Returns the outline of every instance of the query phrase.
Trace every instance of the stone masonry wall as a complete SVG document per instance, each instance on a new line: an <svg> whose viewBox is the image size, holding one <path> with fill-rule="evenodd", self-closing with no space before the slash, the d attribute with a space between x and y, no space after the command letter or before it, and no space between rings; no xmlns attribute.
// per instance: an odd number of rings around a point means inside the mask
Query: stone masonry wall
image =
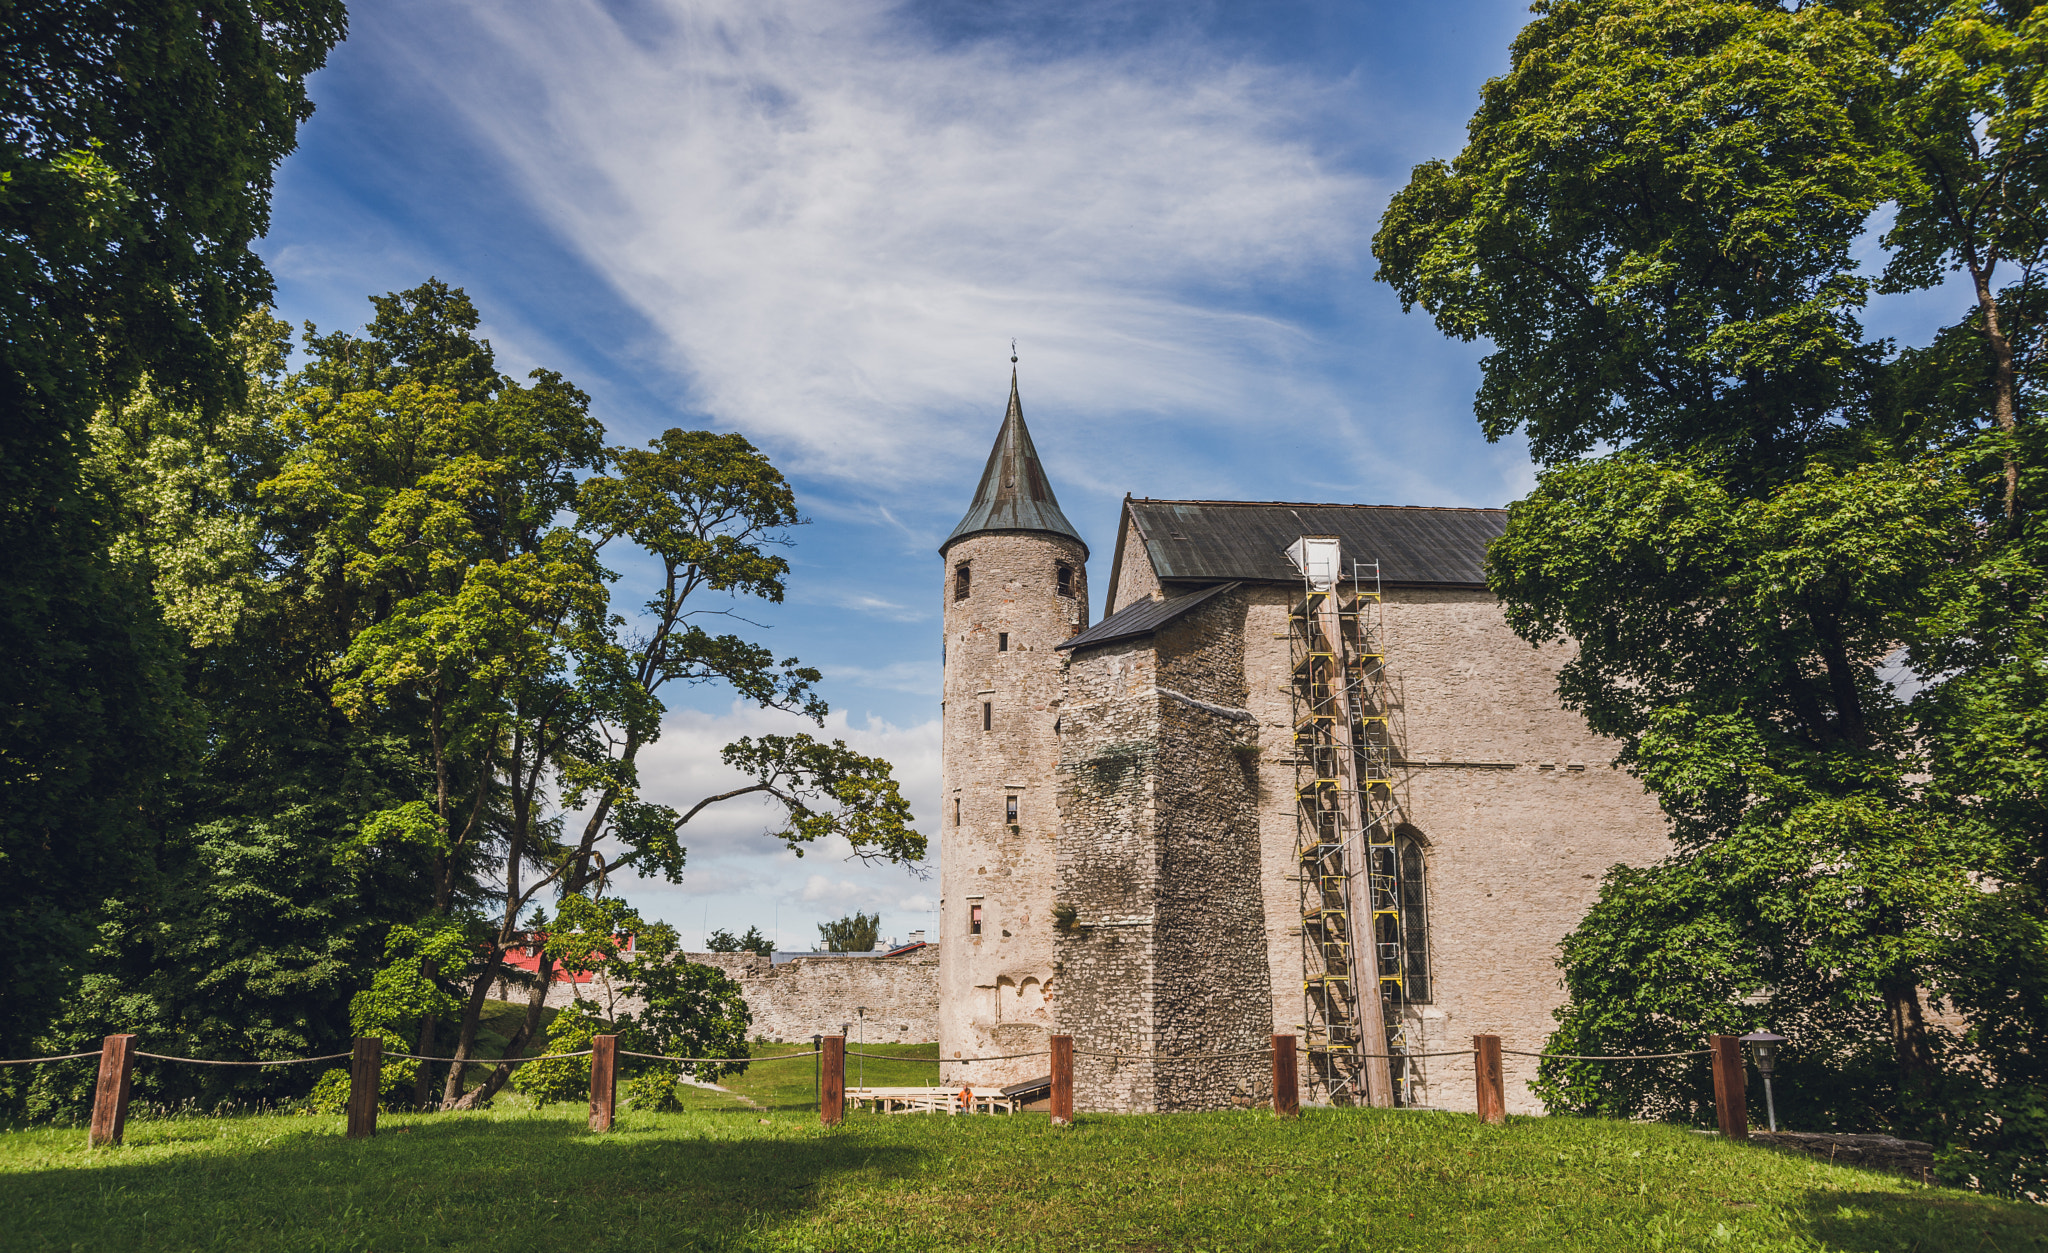
<svg viewBox="0 0 2048 1253"><path fill-rule="evenodd" d="M1270 977L1258 938L1264 927L1258 887L1254 774L1246 748L1256 748L1256 727L1232 713L1244 702L1240 600L1224 596L1156 637L1090 649L1070 661L1061 731L1058 903L1075 917L1056 942L1060 992L1054 1006L1060 1029L1076 1037L1076 1109L1127 1112L1222 1108L1261 1099L1267 1070L1263 1059L1122 1062L1086 1053L1220 1053L1264 1048L1271 1018Z"/></svg>
<svg viewBox="0 0 2048 1253"><path fill-rule="evenodd" d="M1075 921L1056 935L1057 1018L1060 1029L1076 1040L1075 1097L1077 1111L1131 1112L1151 1109L1156 1088L1152 1064L1090 1057L1085 1054L1151 1052L1155 971L1153 932L1158 869L1153 836L1155 759L1158 753L1159 715L1154 651L1145 639L1092 648L1069 661L1061 722L1059 786L1061 837L1058 844L1056 901Z"/></svg>
<svg viewBox="0 0 2048 1253"><path fill-rule="evenodd" d="M1155 760L1158 815L1154 823L1159 855L1154 1003L1156 1048L1166 1054L1240 1053L1268 1048L1272 1013L1271 975L1264 946L1265 914L1260 894L1257 756L1261 737L1255 718L1243 710L1248 696L1244 669L1246 600L1235 592L1214 599L1156 635L1161 750ZM1262 1056L1160 1064L1156 1097L1159 1110L1216 1109L1270 1099L1270 1065Z"/></svg>
<svg viewBox="0 0 2048 1253"><path fill-rule="evenodd" d="M1120 540L1121 558L1110 589L1114 601L1106 601L1103 612L1105 617L1138 601L1150 597L1161 590L1161 584L1154 571L1146 545L1133 517L1126 512L1123 521L1124 530Z"/></svg>
<svg viewBox="0 0 2048 1253"><path fill-rule="evenodd" d="M1566 645L1534 649L1507 629L1499 603L1485 591L1391 589L1386 596L1384 639L1395 704L1392 731L1403 762L1395 771L1397 796L1408 830L1425 844L1432 999L1409 1007L1411 1046L1416 1053L1469 1048L1472 1034L1498 1033L1508 1049L1538 1050L1555 1025L1550 1012L1562 1002L1557 947L1595 899L1601 874L1614 863L1648 864L1668 851L1665 817L1633 777L1609 767L1619 746L1591 734L1579 716L1559 706L1555 674L1570 654ZM1250 707L1267 731L1269 747L1262 757L1261 839L1275 1031L1297 1031L1302 1015L1292 767L1283 732L1289 721L1287 610L1298 589L1275 585L1250 590L1245 630ZM1471 1059L1460 1055L1421 1062L1417 1104L1468 1111L1474 1107ZM1541 1112L1527 1085L1535 1077L1535 1058L1505 1058L1509 1112Z"/></svg>
<svg viewBox="0 0 2048 1253"><path fill-rule="evenodd" d="M814 1034L838 1034L843 1023L856 1023L856 1037L872 1042L928 1042L938 1038L938 955L931 947L900 958L798 957L771 967L769 959L757 955L697 952L684 955L691 961L720 968L739 983L752 1017L751 1036L773 1040L806 1040ZM582 985L559 983L550 986L546 1004L560 1009L580 995L613 1013L637 1009L636 1001L616 994L601 978ZM524 999L525 992L500 985L501 999Z"/></svg>
<svg viewBox="0 0 2048 1253"><path fill-rule="evenodd" d="M1088 625L1085 549L1073 539L1034 533L980 533L953 543L945 553L941 795L940 1038L943 1059L1025 1053L1047 1048L1054 991L1052 909L1058 813L1054 797L1064 656L1055 647ZM943 1081L989 1086L1044 1075L1050 1062L1042 1056L1000 1062L942 1066ZM955 568L965 561L972 571L969 597L954 598ZM1057 595L1056 568L1063 561L1073 569L1073 597ZM982 931L972 933L975 906L981 908Z"/></svg>

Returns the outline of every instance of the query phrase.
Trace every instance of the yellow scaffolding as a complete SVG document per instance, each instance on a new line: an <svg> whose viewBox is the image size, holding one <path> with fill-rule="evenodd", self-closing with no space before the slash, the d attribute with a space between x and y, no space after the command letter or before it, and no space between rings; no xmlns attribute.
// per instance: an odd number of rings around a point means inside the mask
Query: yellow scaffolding
<svg viewBox="0 0 2048 1253"><path fill-rule="evenodd" d="M1301 1024L1312 1082L1332 1103L1388 1106L1406 1102L1404 936L1392 774L1391 699L1385 667L1383 604L1378 563L1353 562L1347 576L1309 561L1303 548L1304 591L1290 612L1291 668L1305 1024ZM1335 565L1334 543L1327 564Z"/></svg>

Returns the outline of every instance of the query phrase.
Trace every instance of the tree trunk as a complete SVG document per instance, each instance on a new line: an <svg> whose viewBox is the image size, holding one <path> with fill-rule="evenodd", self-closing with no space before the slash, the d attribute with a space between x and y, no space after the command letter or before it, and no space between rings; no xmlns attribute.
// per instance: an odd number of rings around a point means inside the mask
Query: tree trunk
<svg viewBox="0 0 2048 1253"><path fill-rule="evenodd" d="M421 1056L433 1056L438 1022L436 1015L430 1011L421 1017L417 1039L416 1052ZM431 1089L433 1062L418 1062L414 1090L414 1106L420 1109L428 1108ZM423 974L431 981L433 975L424 968L432 963L423 963Z"/></svg>
<svg viewBox="0 0 2048 1253"><path fill-rule="evenodd" d="M490 957L479 974L464 1007L458 1041L454 1054L456 1061L450 1064L444 1084L441 1104L444 1109L453 1108L462 1094L462 1083L466 1073L467 1063L473 1053L480 1020L482 1003L487 999L491 985L502 966L503 947L495 944Z"/></svg>
<svg viewBox="0 0 2048 1253"><path fill-rule="evenodd" d="M543 956L539 970L539 979L530 992L526 1017L507 1045L505 1056L509 1058L523 1054L529 1042L538 1031L551 973L551 963ZM477 1088L444 1105L444 1109L452 1111L478 1108L501 1090L512 1075L512 1066L502 1061L491 1069Z"/></svg>
<svg viewBox="0 0 2048 1253"><path fill-rule="evenodd" d="M1888 1024L1900 1077L1901 1095L1908 1098L1931 1093L1934 1065L1917 981L1909 977L1899 977L1885 981L1882 990L1886 1007Z"/></svg>
<svg viewBox="0 0 2048 1253"><path fill-rule="evenodd" d="M2009 435L2016 429L2016 365L2010 338L2003 327L1999 303L1990 285L1991 279L1988 267L1979 263L1974 253L1965 251L1978 303L1984 319L1984 338L1992 356L1994 368L1993 416L2001 431ZM2016 463L2009 452L2004 459L2004 511L2009 520L2016 516L2018 479Z"/></svg>

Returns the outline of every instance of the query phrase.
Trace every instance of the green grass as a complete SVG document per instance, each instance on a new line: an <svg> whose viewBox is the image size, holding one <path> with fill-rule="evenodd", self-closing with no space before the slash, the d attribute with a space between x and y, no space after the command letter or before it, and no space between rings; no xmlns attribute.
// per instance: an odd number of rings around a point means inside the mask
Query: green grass
<svg viewBox="0 0 2048 1253"><path fill-rule="evenodd" d="M787 1061L774 1061L775 1057L811 1051L808 1042L800 1044L755 1044L751 1050L755 1060L745 1075L720 1080L722 1085L768 1109L788 1111L817 1111L816 1057L794 1057ZM867 1086L935 1086L940 1082L937 1043L918 1044L868 1044L848 1047L871 1055L865 1058L848 1057L846 1064L846 1083L853 1087L864 1081ZM880 1061L873 1055L885 1055L893 1060Z"/></svg>
<svg viewBox="0 0 2048 1253"><path fill-rule="evenodd" d="M2048 1250L2048 1213L1657 1126L1565 1119L1517 1119L1493 1129L1462 1115L1315 1109L1290 1122L1259 1112L1166 1116L1088 1116L1062 1130L1042 1117L855 1116L837 1130L819 1128L809 1096L809 1058L757 1066L743 1082L767 1112L715 1091L693 1093L690 1113L623 1112L611 1134L590 1135L581 1106L532 1107L517 1097L474 1115L385 1115L377 1139L346 1141L339 1117L277 1116L132 1121L124 1147L88 1151L82 1129L0 1132L0 1248L11 1250L501 1250L522 1253L696 1250L1430 1250L1997 1250Z"/></svg>

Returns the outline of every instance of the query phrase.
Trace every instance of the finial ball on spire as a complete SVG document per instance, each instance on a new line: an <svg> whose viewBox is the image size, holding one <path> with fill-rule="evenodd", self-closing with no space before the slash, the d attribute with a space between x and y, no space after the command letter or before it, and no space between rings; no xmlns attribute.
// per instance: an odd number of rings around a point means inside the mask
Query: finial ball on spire
<svg viewBox="0 0 2048 1253"><path fill-rule="evenodd" d="M1012 353L1010 359L1012 361L1013 365L1017 363L1018 359L1016 351L1016 341L1013 337L1012 344Z"/></svg>

